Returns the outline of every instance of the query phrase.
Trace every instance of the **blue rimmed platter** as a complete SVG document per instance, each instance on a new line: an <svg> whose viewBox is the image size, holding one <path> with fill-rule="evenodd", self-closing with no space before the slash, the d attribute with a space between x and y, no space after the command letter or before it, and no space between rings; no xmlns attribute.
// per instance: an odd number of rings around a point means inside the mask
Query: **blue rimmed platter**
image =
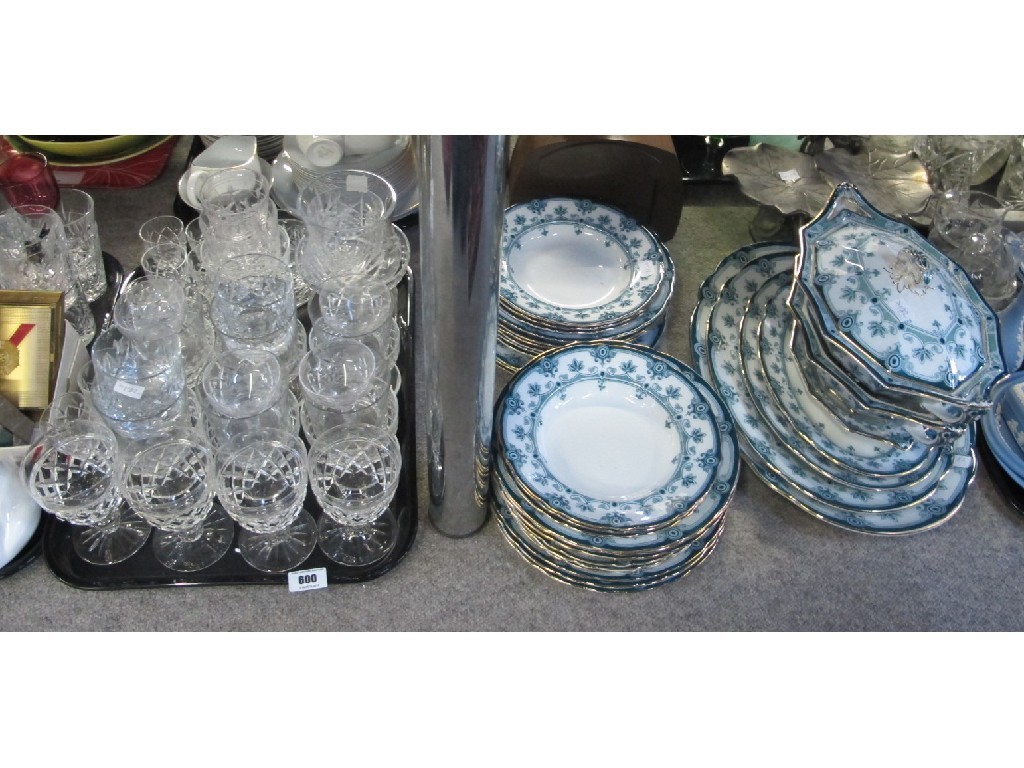
<svg viewBox="0 0 1024 768"><path fill-rule="evenodd" d="M759 271L751 278L742 270L723 288L723 297L713 307L708 320L708 352L710 360L710 381L718 390L739 427L740 436L769 466L811 495L853 512L874 512L894 510L922 500L934 489L935 477L929 477L930 485L910 487L880 487L873 483L855 482L857 474L844 467L826 468L799 450L798 440L786 430L781 417L775 412L765 413L771 404L769 396L759 397L759 390L754 389L744 367L742 332L745 318L753 311L752 300L765 282ZM786 258L773 259L776 269L785 272Z"/></svg>
<svg viewBox="0 0 1024 768"><path fill-rule="evenodd" d="M750 301L750 309L743 318L741 358L752 394L759 409L776 431L800 439L800 453L825 472L831 470L852 483L878 487L900 487L906 491L908 485L941 471L940 449L912 441L895 441L875 436L867 429L857 431L819 400L814 389L804 377L803 368L788 343L793 316L785 302L793 273L787 270L767 280Z"/></svg>
<svg viewBox="0 0 1024 768"><path fill-rule="evenodd" d="M745 461L768 486L814 517L844 529L860 533L884 535L906 534L930 529L948 520L959 508L976 468L973 446L974 431L972 426L950 446L950 466L937 480L928 494L900 504L898 489L889 489L891 503L883 509L869 503L862 503L848 490L844 496L837 495L835 483L793 460L787 441L773 435L752 403L744 378L740 376L738 335L730 345L726 339L740 327L745 310L737 310L772 275L785 271L784 260L758 258L756 247L732 253L703 284L691 319L691 340L695 362L701 375L716 387L738 426L740 448ZM720 303L733 304L733 311L716 311ZM724 388L720 376L727 379Z"/></svg>

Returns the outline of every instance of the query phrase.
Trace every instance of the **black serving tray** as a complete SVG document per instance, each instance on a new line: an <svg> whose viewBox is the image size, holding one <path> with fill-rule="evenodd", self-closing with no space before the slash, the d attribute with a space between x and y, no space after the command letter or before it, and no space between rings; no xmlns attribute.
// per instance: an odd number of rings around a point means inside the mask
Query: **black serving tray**
<svg viewBox="0 0 1024 768"><path fill-rule="evenodd" d="M265 573L252 568L241 556L237 548L237 524L235 539L226 555L210 567L194 573L180 573L166 568L155 559L148 543L137 553L124 562L108 566L97 566L82 560L74 551L71 544L73 526L45 513L42 527L42 549L49 568L62 581L79 589L98 590L164 587L229 585L284 585L288 583L288 573ZM415 386L412 343L413 291L411 270L407 270L407 275L399 285L399 322L402 334L398 365L403 379L399 395L399 422L397 434L401 444L403 464L398 487L390 508L398 521L398 537L395 547L384 559L365 567L343 566L328 559L318 547L296 570L325 568L328 584L363 582L377 578L390 571L405 557L414 542L418 526L418 509L416 479L415 416ZM312 491L307 493L306 508L318 521L322 511ZM300 310L300 319L308 325L308 316Z"/></svg>

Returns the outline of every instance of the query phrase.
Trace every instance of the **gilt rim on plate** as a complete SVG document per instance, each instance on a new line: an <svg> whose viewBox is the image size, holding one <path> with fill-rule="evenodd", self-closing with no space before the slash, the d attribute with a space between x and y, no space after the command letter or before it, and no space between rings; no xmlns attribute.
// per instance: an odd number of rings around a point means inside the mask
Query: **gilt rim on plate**
<svg viewBox="0 0 1024 768"><path fill-rule="evenodd" d="M496 447L518 485L551 511L589 529L626 532L666 527L674 520L693 511L693 505L711 490L719 491L713 470L720 460L722 440L735 440L731 425L722 429L712 416L715 409L725 413L723 404L713 410L708 404L708 397L717 398L711 389L693 385L698 375L680 361L645 347L615 342L587 342L559 348L540 356L511 379L500 398L495 424ZM653 416L660 408L668 421L660 428L673 430L671 436L679 452L667 475L647 478L642 488L636 485L626 494L613 494L600 498L567 485L545 465L537 442L548 438L542 433L544 410L574 388L595 387L600 391L614 382L616 398L630 391L642 401L646 397Z"/></svg>
<svg viewBox="0 0 1024 768"><path fill-rule="evenodd" d="M667 262L672 259L656 236L634 219L616 208L584 199L553 196L511 206L504 213L500 258L499 304L502 310L536 327L558 330L597 330L620 325L646 310L658 296L660 287L668 272ZM512 254L527 236L544 232L550 226L568 225L577 234L599 234L604 236L606 247L619 249L630 271L627 282L617 294L592 305L570 307L548 301L517 282L509 265Z"/></svg>

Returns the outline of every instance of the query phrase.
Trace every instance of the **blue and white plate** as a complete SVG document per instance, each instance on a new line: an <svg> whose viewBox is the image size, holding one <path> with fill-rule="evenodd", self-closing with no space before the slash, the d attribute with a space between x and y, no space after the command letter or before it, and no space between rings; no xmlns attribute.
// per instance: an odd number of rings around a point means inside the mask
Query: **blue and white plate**
<svg viewBox="0 0 1024 768"><path fill-rule="evenodd" d="M749 309L743 318L741 359L750 389L758 408L777 433L798 436L801 442L795 445L800 454L825 472L854 484L864 484L870 487L899 487L905 491L909 484L940 473L939 449L918 443L898 443L849 429L848 425L818 399L804 377L802 367L787 343L793 315L785 303L793 272L785 271L766 281L751 299Z"/></svg>
<svg viewBox="0 0 1024 768"><path fill-rule="evenodd" d="M496 361L501 368L513 373L527 365L537 356L557 347L564 346L570 342L560 341L544 345L524 340L512 334L508 328L499 323L496 341ZM613 336L602 340L623 342L653 348L657 347L663 335L667 321L667 314L663 311L650 325L639 328L633 333L622 336Z"/></svg>
<svg viewBox="0 0 1024 768"><path fill-rule="evenodd" d="M750 297L773 275L786 271L786 259L758 258L758 248L740 250L726 258L718 271L705 281L692 317L691 336L694 356L699 372L717 388L739 429L741 451L748 464L771 488L817 518L854 532L878 534L899 534L924 530L942 523L957 511L976 468L972 429L949 448L951 455L948 469L933 483L932 489L901 497L900 488L875 491L845 486L819 472L791 450L796 437L775 433L757 408L742 374L739 333Z"/></svg>
<svg viewBox="0 0 1024 768"><path fill-rule="evenodd" d="M850 183L839 184L822 213L801 230L802 248L795 267L799 284L810 299L817 324L852 357L875 372L884 384L905 387L922 395L966 405L987 403L988 388L1005 372L996 315L978 293L966 273L907 224L887 217L870 205Z"/></svg>
<svg viewBox="0 0 1024 768"><path fill-rule="evenodd" d="M719 459L715 468L715 475L710 489L690 511L672 521L671 525L631 532L619 529L596 530L591 526L582 526L557 513L545 510L543 504L534 503L518 490L514 479L502 457L494 462L495 490L501 502L528 517L536 524L563 541L574 550L583 550L633 558L675 547L698 535L722 515L736 488L740 463L739 453L732 423L723 405L711 387L686 366L680 364L679 370L705 398L721 434ZM501 423L503 397L496 411L496 422Z"/></svg>
<svg viewBox="0 0 1024 768"><path fill-rule="evenodd" d="M546 198L513 206L505 211L500 262L500 304L507 313L523 319L535 326L592 330L618 325L642 313L655 299L668 273L668 253L651 232L617 209L590 201L570 198Z"/></svg>
<svg viewBox="0 0 1024 768"><path fill-rule="evenodd" d="M735 488L735 479L717 484L713 494L707 494L695 511L670 527L633 534L595 533L578 529L551 515L519 493L502 462L496 462L491 484L495 500L523 522L536 530L544 532L553 541L561 543L564 552L574 554L579 558L602 555L609 562L644 561L675 551L693 539L701 536L711 527L719 523ZM738 471L739 459L737 452L731 467L733 476Z"/></svg>
<svg viewBox="0 0 1024 768"><path fill-rule="evenodd" d="M560 348L539 357L513 377L506 388L497 436L513 478L524 490L579 524L614 530L657 526L691 511L713 484L723 438L704 393L679 371L683 364L646 348L607 342L589 342Z"/></svg>
<svg viewBox="0 0 1024 768"><path fill-rule="evenodd" d="M991 388L992 408L980 420L981 428L991 453L1011 478L1024 488L1024 371L1017 371L1000 380Z"/></svg>
<svg viewBox="0 0 1024 768"><path fill-rule="evenodd" d="M720 522L701 536L688 543L662 562L657 564L613 569L601 569L572 562L560 555L552 553L543 540L525 530L518 519L506 508L491 500L499 527L506 539L525 560L550 576L565 583L599 591L639 591L671 582L685 575L706 560L719 541L724 523Z"/></svg>

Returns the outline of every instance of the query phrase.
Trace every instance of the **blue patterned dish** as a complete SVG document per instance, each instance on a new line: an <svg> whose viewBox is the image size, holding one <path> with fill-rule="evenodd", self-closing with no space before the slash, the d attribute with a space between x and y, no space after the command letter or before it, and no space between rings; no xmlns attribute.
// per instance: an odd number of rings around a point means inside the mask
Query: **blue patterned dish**
<svg viewBox="0 0 1024 768"><path fill-rule="evenodd" d="M590 589L610 592L643 590L671 582L685 575L706 560L719 541L723 528L721 522L714 526L704 535L689 543L668 561L652 566L623 569L611 573L568 562L561 556L553 553L544 546L543 542L525 532L517 519L506 508L492 500L492 504L499 527L506 539L526 561L549 576L565 583Z"/></svg>
<svg viewBox="0 0 1024 768"><path fill-rule="evenodd" d="M568 326L542 323L536 318L526 319L510 313L502 306L498 307L499 328L534 337L546 344L548 348L578 341L617 338L621 339L636 334L639 330L664 316L673 293L676 273L674 263L662 245L666 274L652 300L643 310L618 322L595 328Z"/></svg>
<svg viewBox="0 0 1024 768"><path fill-rule="evenodd" d="M504 388L495 409L496 454L491 476L491 505L500 530L515 550L529 563L546 574L566 583L600 591L634 591L651 588L678 579L704 561L716 546L723 529L726 506L735 489L739 470L739 449L724 406L710 387L688 366L668 356L620 345L613 347L621 366L592 371L614 386L616 373L632 367L627 357L638 352L644 358L654 357L685 380L703 397L720 434L720 451L711 483L693 504L660 524L649 527L623 527L618 519L610 526L593 525L572 518L525 490L498 434L506 420L505 407L517 401L511 393L515 386L515 379ZM644 391L641 400L651 400L651 390L631 373L627 380L640 384ZM598 359L608 360L606 352L598 352ZM581 384L566 382L572 390ZM674 429L669 418L665 428ZM590 345L595 350L608 345ZM568 370L578 367L570 363Z"/></svg>
<svg viewBox="0 0 1024 768"><path fill-rule="evenodd" d="M783 348L786 361L796 363L799 368L799 377L828 410L852 432L888 442L907 449L917 442L930 446L939 441L932 439L921 440L919 436L929 436L926 428L897 414L888 407L881 407L865 398L860 390L851 384L848 379L832 377L813 356L804 336L801 322L789 306L777 309L778 316L783 318L777 331L782 334L778 341ZM776 308L780 301L785 305L786 297L780 296L775 299Z"/></svg>
<svg viewBox="0 0 1024 768"><path fill-rule="evenodd" d="M611 562L634 561L658 556L677 550L693 539L704 534L708 528L719 523L735 488L735 478L739 465L738 448L731 467L732 480L716 484L713 493L706 494L696 511L669 527L634 534L598 533L578 529L544 511L540 504L533 504L520 493L502 462L495 462L496 471L492 477L492 491L495 499L511 513L536 530L545 531L550 539L561 543L565 551L581 554L602 555Z"/></svg>
<svg viewBox="0 0 1024 768"><path fill-rule="evenodd" d="M512 206L505 212L500 261L500 304L502 309L535 325L594 329L619 324L641 312L654 300L667 274L667 252L652 233L619 210L589 201L569 198L547 198Z"/></svg>
<svg viewBox="0 0 1024 768"><path fill-rule="evenodd" d="M824 391L834 392L839 398L855 401L881 415L889 415L899 420L915 440L931 445L948 444L964 433L967 413L961 408L944 402L940 408L937 403L903 391L895 386L876 393L865 377L875 381L864 369L849 364L845 368L835 361L829 351L830 339L822 337L804 323L802 306L805 300L801 291L790 292L789 303L797 319L793 326L792 343L806 355L806 371L808 378ZM851 401L850 406L856 411L857 406Z"/></svg>
<svg viewBox="0 0 1024 768"><path fill-rule="evenodd" d="M770 259L759 257L770 251L754 246L732 253L704 283L691 319L691 340L698 371L717 388L739 428L740 449L748 465L771 488L816 518L850 531L883 535L904 534L930 529L949 519L958 509L977 465L973 451L974 425L948 449L951 455L949 467L933 484L929 491L901 498L900 488L881 490L874 498L887 503L873 504L864 500L872 496L838 485L830 478L818 473L792 453L792 436L782 439L770 429L752 401L740 368L738 332L750 297L771 276L785 271ZM721 303L732 305L732 311L717 310Z"/></svg>
<svg viewBox="0 0 1024 768"><path fill-rule="evenodd" d="M1024 371L1018 371L1001 379L992 389L992 408L980 420L981 427L991 453L1011 478L1020 485L1024 487Z"/></svg>
<svg viewBox="0 0 1024 768"><path fill-rule="evenodd" d="M813 317L821 331L836 341L847 355L872 370L883 384L900 386L942 402L985 408L989 386L1005 372L996 315L977 292L965 272L909 226L889 218L870 205L850 183L839 184L822 213L800 230L802 246L795 268L799 285L810 299Z"/></svg>
<svg viewBox="0 0 1024 768"><path fill-rule="evenodd" d="M795 318L789 323L787 345L802 363L802 369L808 385L829 409L852 430L884 438L898 445L910 445L917 441L930 446L946 443L932 427L912 421L893 410L886 404L880 406L866 397L845 375L835 375L814 358L800 323Z"/></svg>
<svg viewBox="0 0 1024 768"><path fill-rule="evenodd" d="M926 480L909 486L887 487L869 481L847 467L826 468L814 455L810 457L800 450L799 441L786 431L782 417L776 412L768 411L772 398L753 389L744 369L742 357L744 346L741 336L745 318L753 309L751 301L767 279L748 279L743 270L727 283L708 320L708 352L710 360L710 379L721 395L739 428L740 436L759 453L761 459L807 493L850 511L873 512L893 510L923 500L933 490L937 477L930 473ZM786 259L773 259L773 264L783 272Z"/></svg>
<svg viewBox="0 0 1024 768"><path fill-rule="evenodd" d="M713 482L709 490L689 512L671 521L671 525L631 532L618 529L599 530L592 526L575 524L554 512L545 511L543 504L534 503L518 490L508 467L502 457L494 462L495 474L501 499L507 507L516 507L537 524L578 548L602 552L633 556L646 551L675 547L704 531L710 523L722 514L736 487L739 469L739 453L732 423L723 405L711 387L686 366L680 363L677 367L680 375L688 379L704 397L721 433L720 452ZM495 423L501 423L503 398L497 408Z"/></svg>
<svg viewBox="0 0 1024 768"><path fill-rule="evenodd" d="M625 530L658 525L690 512L712 485L720 458L722 436L706 398L681 371L683 364L642 347L615 343L589 342L558 348L535 359L508 383L497 431L504 457L516 482L547 505L583 525Z"/></svg>
<svg viewBox="0 0 1024 768"><path fill-rule="evenodd" d="M744 363L748 384L761 412L778 433L799 437L798 452L822 470L853 484L866 484L873 487L903 487L941 472L940 450L920 443L898 443L853 430L821 402L804 377L803 369L787 343L792 315L785 302L793 273L786 271L766 281L751 300L749 310L743 319L741 361L753 357L755 349L761 357Z"/></svg>
<svg viewBox="0 0 1024 768"><path fill-rule="evenodd" d="M496 362L502 368L511 373L515 373L528 364L537 356L553 348L565 345L560 342L542 350L521 344L517 344L514 338L510 338L504 333L501 324L499 327L496 342ZM623 338L607 339L653 348L657 346L665 330L667 318L664 312L650 326L640 328L636 335L629 335Z"/></svg>

